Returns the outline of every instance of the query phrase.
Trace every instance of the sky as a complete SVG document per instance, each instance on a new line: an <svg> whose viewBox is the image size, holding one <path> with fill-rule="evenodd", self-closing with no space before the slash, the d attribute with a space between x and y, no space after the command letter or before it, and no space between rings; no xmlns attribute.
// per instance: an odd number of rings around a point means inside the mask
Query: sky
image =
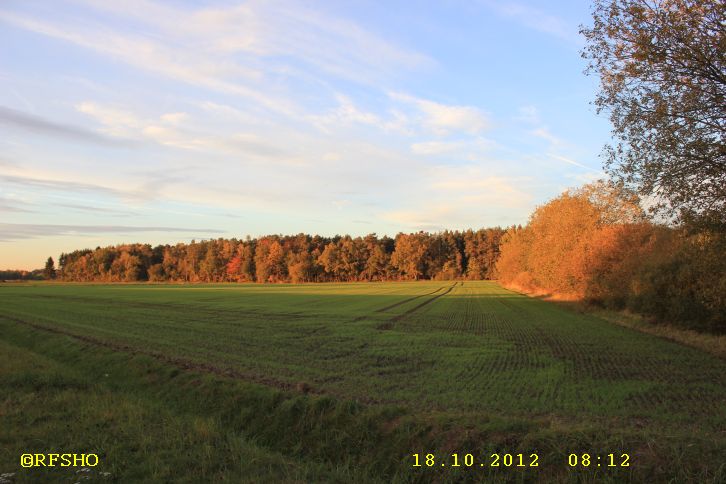
<svg viewBox="0 0 726 484"><path fill-rule="evenodd" d="M523 225L534 208L565 190L602 177L600 153L610 138L610 125L592 106L599 79L585 75L579 26L591 23L588 1L503 0L379 1L207 1L5 0L0 3L0 268L39 269L48 257L78 249L134 242L157 244L214 238L306 233L359 235Z"/></svg>

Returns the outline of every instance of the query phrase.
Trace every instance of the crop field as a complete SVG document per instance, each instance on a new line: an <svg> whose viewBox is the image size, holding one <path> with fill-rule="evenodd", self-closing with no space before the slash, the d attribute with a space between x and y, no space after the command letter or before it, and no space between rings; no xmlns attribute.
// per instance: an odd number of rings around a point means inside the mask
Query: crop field
<svg viewBox="0 0 726 484"><path fill-rule="evenodd" d="M100 464L83 472L97 481L362 482L660 482L664 481L725 482L726 470L726 361L702 351L618 326L596 317L509 291L492 282L433 282L287 285L156 285L0 284L0 472L19 482L72 479L77 468L21 468L18 459L22 453L95 452ZM491 466L494 453L524 454L527 465ZM589 466L569 466L569 454L594 456ZM453 465L451 454L472 455L476 465ZM435 455L435 466L425 464L426 453ZM609 454L617 456L617 466L605 464ZM420 454L421 467L415 467L413 454ZM536 453L538 466L528 465Z"/></svg>

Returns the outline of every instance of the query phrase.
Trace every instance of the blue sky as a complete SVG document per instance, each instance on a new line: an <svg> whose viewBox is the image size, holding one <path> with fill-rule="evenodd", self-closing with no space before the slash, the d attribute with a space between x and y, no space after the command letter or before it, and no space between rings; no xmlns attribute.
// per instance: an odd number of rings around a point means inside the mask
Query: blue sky
<svg viewBox="0 0 726 484"><path fill-rule="evenodd" d="M524 223L533 208L566 189L602 176L599 152L609 138L609 125L591 106L598 80L584 75L578 26L590 22L588 1L480 0L427 2L391 1L224 1L186 2L133 0L110 2L103 0L54 1L10 0L0 6L0 268L34 268L63 251L128 242L170 243L206 238L305 233L358 235L473 228Z"/></svg>

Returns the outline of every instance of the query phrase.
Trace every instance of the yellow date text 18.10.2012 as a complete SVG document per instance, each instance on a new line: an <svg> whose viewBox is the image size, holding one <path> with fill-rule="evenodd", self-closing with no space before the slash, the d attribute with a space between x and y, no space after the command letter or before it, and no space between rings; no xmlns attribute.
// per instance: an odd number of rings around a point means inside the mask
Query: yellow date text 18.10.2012
<svg viewBox="0 0 726 484"><path fill-rule="evenodd" d="M412 466L415 467L528 467L538 467L539 456L535 453L528 454L516 453L495 453L480 455L458 453L454 453L442 456L438 456L432 453L422 454L417 453L411 455L413 459Z"/></svg>

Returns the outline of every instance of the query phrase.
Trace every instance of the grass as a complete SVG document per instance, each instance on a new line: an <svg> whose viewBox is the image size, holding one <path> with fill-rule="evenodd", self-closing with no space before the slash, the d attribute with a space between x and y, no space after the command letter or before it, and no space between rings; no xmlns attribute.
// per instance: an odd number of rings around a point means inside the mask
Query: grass
<svg viewBox="0 0 726 484"><path fill-rule="evenodd" d="M23 452L97 452L102 459L93 477L112 481L349 482L448 482L492 480L515 482L554 480L563 482L722 481L726 476L722 455L726 455L726 363L713 355L509 291L491 282L422 282L410 283L283 285L118 285L38 284L0 286L0 353L9 356L0 360L0 473L14 472L17 481L67 478L78 469L20 469L18 459ZM539 468L438 468L411 468L413 453L488 455L495 451L540 455ZM630 453L631 467L569 469L566 456L571 453Z"/></svg>
<svg viewBox="0 0 726 484"><path fill-rule="evenodd" d="M650 322L642 316L625 310L618 311L594 307L589 307L588 310L599 317L620 325L696 348L711 353L726 361L726 334L710 334L682 328L669 324L656 323Z"/></svg>

